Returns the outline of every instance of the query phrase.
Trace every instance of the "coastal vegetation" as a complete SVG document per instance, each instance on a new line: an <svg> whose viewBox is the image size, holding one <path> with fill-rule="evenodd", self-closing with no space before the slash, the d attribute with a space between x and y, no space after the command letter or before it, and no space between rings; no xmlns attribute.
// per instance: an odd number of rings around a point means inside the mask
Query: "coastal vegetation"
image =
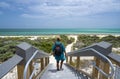
<svg viewBox="0 0 120 79"><path fill-rule="evenodd" d="M94 36L86 35L79 35L78 38L77 42L73 45L73 48L81 49L80 48L88 46L92 44L100 41L99 37L95 35Z"/></svg>
<svg viewBox="0 0 120 79"><path fill-rule="evenodd" d="M10 58L15 54L16 50L16 48L15 50L17 44L19 44L23 42L26 42L41 50L42 50L48 53L51 53L52 46L56 40L56 38L54 37L49 37L45 36L47 37L38 37L37 39L31 40L31 37L6 37L2 38L1 36L0 41L0 62L6 61L6 60ZM110 35L109 35L101 38L96 35L78 35L78 39L76 43L73 46L73 50L77 49L75 48L79 49L83 47L85 47L94 43L96 43L102 41L106 41L112 43L113 47L116 48L120 48L120 36L116 36L118 37ZM66 46L71 43L76 39L73 38L68 38L68 36L66 35L60 35L61 41ZM118 51L116 52L120 54L120 51Z"/></svg>
<svg viewBox="0 0 120 79"><path fill-rule="evenodd" d="M53 37L49 38L51 37L47 38L49 37L38 37L37 39L33 40L29 39L32 37L7 37L3 38L0 38L0 62L6 61L6 60L10 58L15 54L16 50L17 49L15 49L17 44L19 44L23 42L26 42L41 50L42 50L48 53L51 53L52 46L56 40L56 38L51 38ZM68 44L72 43L74 40L74 38L70 38L70 39L65 35L60 35L60 38L63 38L61 40L65 46Z"/></svg>
<svg viewBox="0 0 120 79"><path fill-rule="evenodd" d="M99 40L104 41L110 42L113 46L113 47L118 48L116 47L120 47L120 36L116 37L111 35L104 37Z"/></svg>
<svg viewBox="0 0 120 79"><path fill-rule="evenodd" d="M78 38L77 42L73 45L73 50L75 50L75 48L80 49L80 48L88 46L94 43L101 42L99 41L104 41L108 42L112 44L114 48L119 48L120 46L120 36L116 36L118 37L110 35L109 35L101 38L96 35L79 35Z"/></svg>

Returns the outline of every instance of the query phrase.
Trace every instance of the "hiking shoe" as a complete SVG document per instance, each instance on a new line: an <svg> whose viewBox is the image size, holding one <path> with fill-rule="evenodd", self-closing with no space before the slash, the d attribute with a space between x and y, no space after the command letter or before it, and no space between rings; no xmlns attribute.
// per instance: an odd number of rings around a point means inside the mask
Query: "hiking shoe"
<svg viewBox="0 0 120 79"><path fill-rule="evenodd" d="M58 72L60 69L57 69Z"/></svg>

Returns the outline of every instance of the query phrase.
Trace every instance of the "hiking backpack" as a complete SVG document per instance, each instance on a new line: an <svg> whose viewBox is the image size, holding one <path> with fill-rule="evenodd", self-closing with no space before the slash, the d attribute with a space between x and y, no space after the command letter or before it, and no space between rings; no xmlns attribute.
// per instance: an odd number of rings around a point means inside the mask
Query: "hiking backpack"
<svg viewBox="0 0 120 79"><path fill-rule="evenodd" d="M56 44L55 42L55 46L54 53L56 56L60 56L62 52L62 44L60 43L61 44Z"/></svg>

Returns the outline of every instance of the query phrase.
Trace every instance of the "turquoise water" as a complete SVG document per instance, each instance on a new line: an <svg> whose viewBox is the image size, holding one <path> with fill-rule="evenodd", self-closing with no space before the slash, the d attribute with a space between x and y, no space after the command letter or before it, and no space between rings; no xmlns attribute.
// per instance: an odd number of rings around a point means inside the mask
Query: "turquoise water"
<svg viewBox="0 0 120 79"><path fill-rule="evenodd" d="M51 34L49 35L56 34L120 34L120 28L118 29L91 29L93 28L89 29L77 28L76 29L74 28L72 29L0 29L0 36L10 36L19 35L17 36L24 35L29 35L27 36L32 35L48 35Z"/></svg>

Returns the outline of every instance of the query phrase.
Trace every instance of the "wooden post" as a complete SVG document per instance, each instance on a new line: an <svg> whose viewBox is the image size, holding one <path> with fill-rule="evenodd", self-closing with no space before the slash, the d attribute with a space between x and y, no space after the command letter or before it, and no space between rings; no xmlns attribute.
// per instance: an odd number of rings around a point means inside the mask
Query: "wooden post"
<svg viewBox="0 0 120 79"><path fill-rule="evenodd" d="M92 76L93 78L98 79L98 70L97 69L93 67L93 71ZM99 68L100 63L100 59L96 57L94 57L94 61L96 62L96 66L98 66Z"/></svg>
<svg viewBox="0 0 120 79"><path fill-rule="evenodd" d="M41 72L44 68L44 58L41 58Z"/></svg>
<svg viewBox="0 0 120 79"><path fill-rule="evenodd" d="M23 59L17 66L18 75L18 79L23 79L23 78L24 73L23 75L24 71L25 66L29 60L30 56L31 58L33 54L31 53L33 53L33 49L31 45L27 43L23 42L25 43L22 43L16 46L16 53L17 55L22 57ZM33 66L29 65L27 69L26 75L27 79L29 79L31 71L32 68L29 68Z"/></svg>
<svg viewBox="0 0 120 79"><path fill-rule="evenodd" d="M24 73L23 75L24 71L25 66L23 65L17 65L17 69L18 79L23 79L23 78ZM28 66L26 78L29 79L30 75L31 71L30 73L30 66Z"/></svg>
<svg viewBox="0 0 120 79"><path fill-rule="evenodd" d="M49 63L49 57L47 57L47 66Z"/></svg>
<svg viewBox="0 0 120 79"><path fill-rule="evenodd" d="M34 68L33 66L33 62L32 60L29 66L30 68L30 75L32 73Z"/></svg>
<svg viewBox="0 0 120 79"><path fill-rule="evenodd" d="M47 59L48 61L48 65L49 63L49 57Z"/></svg>
<svg viewBox="0 0 120 79"><path fill-rule="evenodd" d="M27 73L27 79L29 79L30 75L31 71L30 73L30 66L28 66Z"/></svg>
<svg viewBox="0 0 120 79"><path fill-rule="evenodd" d="M25 65L17 65L17 69L18 79L23 79L24 66Z"/></svg>
<svg viewBox="0 0 120 79"><path fill-rule="evenodd" d="M46 56L45 61L45 66L47 66L47 61L48 63L47 59L48 60Z"/></svg>
<svg viewBox="0 0 120 79"><path fill-rule="evenodd" d="M80 66L80 57L78 55L77 58L76 68L79 70Z"/></svg>
<svg viewBox="0 0 120 79"><path fill-rule="evenodd" d="M103 69L105 73L109 74L109 71L110 67L108 63L104 62L104 69ZM104 78L102 79L109 79L104 76Z"/></svg>
<svg viewBox="0 0 120 79"><path fill-rule="evenodd" d="M49 56L48 58L48 65L49 63Z"/></svg>
<svg viewBox="0 0 120 79"><path fill-rule="evenodd" d="M72 64L72 56L70 56L70 64Z"/></svg>
<svg viewBox="0 0 120 79"><path fill-rule="evenodd" d="M68 56L66 56L66 61L68 64Z"/></svg>
<svg viewBox="0 0 120 79"><path fill-rule="evenodd" d="M103 71L104 66L104 62L103 64L102 60L100 60L100 67ZM99 79L103 79L103 75L104 74L100 73Z"/></svg>
<svg viewBox="0 0 120 79"><path fill-rule="evenodd" d="M100 67L105 73L109 74L109 64L105 62L104 63L101 59L100 64L101 67ZM99 79L109 79L107 77L100 73L100 75Z"/></svg>
<svg viewBox="0 0 120 79"><path fill-rule="evenodd" d="M30 71L29 72L30 72L30 75L31 75L34 69L33 62L35 62L36 60L35 61L31 61L30 65L29 65ZM32 77L32 79L35 79L35 75ZM38 61L38 60L37 60Z"/></svg>

